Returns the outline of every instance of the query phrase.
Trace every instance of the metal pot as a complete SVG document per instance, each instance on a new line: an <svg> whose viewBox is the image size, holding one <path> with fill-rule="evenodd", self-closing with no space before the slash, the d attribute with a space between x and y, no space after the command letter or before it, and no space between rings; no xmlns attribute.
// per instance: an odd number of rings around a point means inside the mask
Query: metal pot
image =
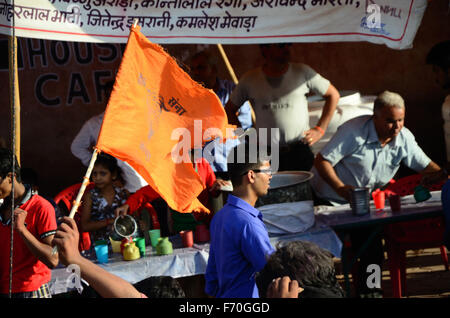
<svg viewBox="0 0 450 318"><path fill-rule="evenodd" d="M271 179L269 191L265 196L259 198L254 207L271 204L312 200L312 193L309 181L315 175L308 171L283 171L274 174Z"/></svg>

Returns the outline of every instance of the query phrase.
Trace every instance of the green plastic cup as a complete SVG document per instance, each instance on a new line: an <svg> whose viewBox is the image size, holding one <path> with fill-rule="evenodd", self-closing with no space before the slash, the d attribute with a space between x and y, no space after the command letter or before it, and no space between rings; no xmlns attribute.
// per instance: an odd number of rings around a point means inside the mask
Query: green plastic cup
<svg viewBox="0 0 450 318"><path fill-rule="evenodd" d="M155 229L153 230L149 230L149 234L151 242L152 247L156 247L157 243L158 245L158 240L160 237L160 229Z"/></svg>
<svg viewBox="0 0 450 318"><path fill-rule="evenodd" d="M139 237L134 240L139 250L140 254L141 257L145 256L146 249L145 242L145 238L143 237Z"/></svg>

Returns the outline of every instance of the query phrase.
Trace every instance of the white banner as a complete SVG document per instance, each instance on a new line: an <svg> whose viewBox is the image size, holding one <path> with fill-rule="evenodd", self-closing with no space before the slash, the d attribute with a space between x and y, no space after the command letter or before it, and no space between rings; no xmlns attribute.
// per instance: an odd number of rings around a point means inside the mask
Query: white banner
<svg viewBox="0 0 450 318"><path fill-rule="evenodd" d="M136 18L144 34L152 41L158 43L185 43L234 44L288 42L320 42L365 41L386 45L391 48L400 49L410 48L426 8L427 0L290 0L15 0L15 9L11 4L12 0L0 0L0 33L11 35L13 20L16 27L16 36L78 42L127 42L130 27Z"/></svg>

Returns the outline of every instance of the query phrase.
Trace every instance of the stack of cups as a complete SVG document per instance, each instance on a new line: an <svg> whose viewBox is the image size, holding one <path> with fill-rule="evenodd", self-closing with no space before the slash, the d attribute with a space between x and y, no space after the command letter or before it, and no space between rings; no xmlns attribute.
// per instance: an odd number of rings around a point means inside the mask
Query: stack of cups
<svg viewBox="0 0 450 318"><path fill-rule="evenodd" d="M369 191L370 189L366 187L358 187L353 189L352 188L351 196L351 200L350 204L354 215L364 215L368 213L369 213L370 209L369 202L370 202L369 197L370 193Z"/></svg>

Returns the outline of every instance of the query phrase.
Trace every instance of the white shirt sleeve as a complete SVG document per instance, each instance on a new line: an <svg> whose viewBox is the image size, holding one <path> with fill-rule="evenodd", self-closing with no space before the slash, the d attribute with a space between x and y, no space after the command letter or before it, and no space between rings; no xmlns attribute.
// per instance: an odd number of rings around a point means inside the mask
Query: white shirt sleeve
<svg viewBox="0 0 450 318"><path fill-rule="evenodd" d="M96 144L101 124L101 120L99 121L97 115L87 121L83 126L73 141L71 145L71 151L74 156L80 159L85 166L88 166L92 156L93 148Z"/></svg>

